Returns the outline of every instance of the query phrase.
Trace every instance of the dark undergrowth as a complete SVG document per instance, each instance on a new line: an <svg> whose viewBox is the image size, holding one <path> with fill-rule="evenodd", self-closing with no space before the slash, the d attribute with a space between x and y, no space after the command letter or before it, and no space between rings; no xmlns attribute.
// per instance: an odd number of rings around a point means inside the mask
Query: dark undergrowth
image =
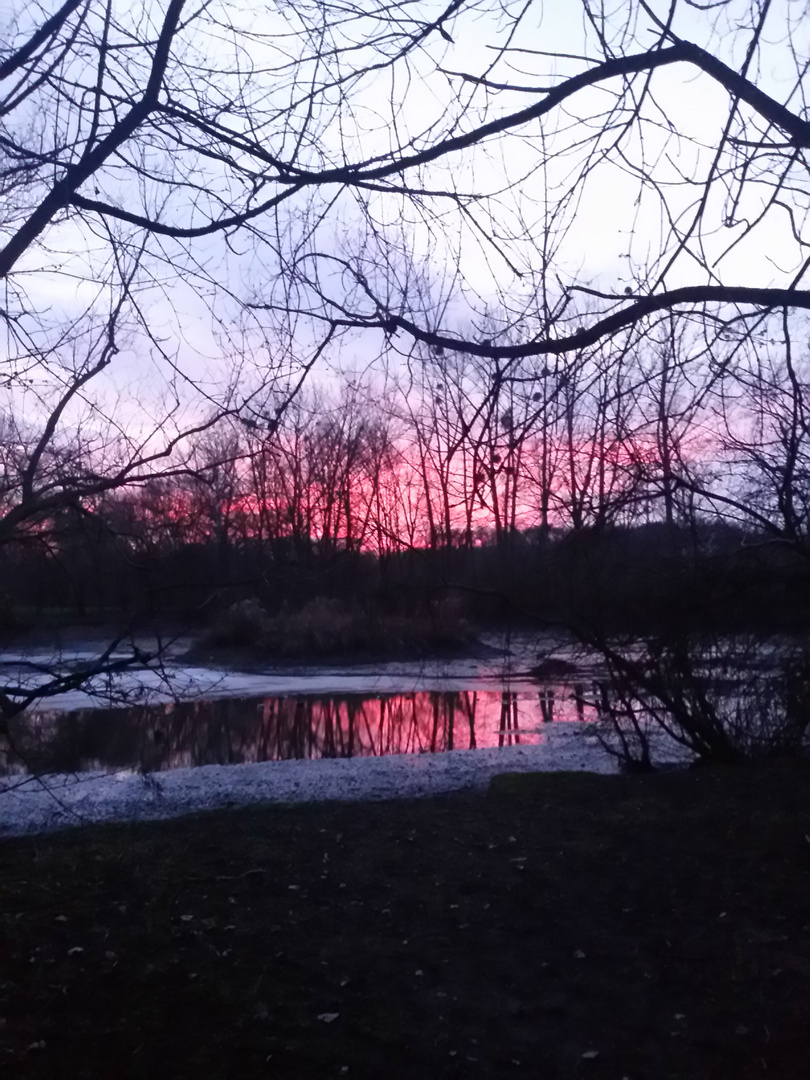
<svg viewBox="0 0 810 1080"><path fill-rule="evenodd" d="M386 614L374 605L360 606L343 605L331 599L318 597L297 610L286 611L271 617L255 599L237 603L221 613L191 652L191 656L215 661L228 661L240 649L247 659L257 661L290 660L314 663L326 660L359 661L479 655L489 652L473 635L470 629L451 604L437 604L418 615L404 616Z"/></svg>
<svg viewBox="0 0 810 1080"><path fill-rule="evenodd" d="M486 797L241 809L146 825L96 827L0 843L0 1070L8 1077L240 1077L313 1078L568 1077L584 1080L807 1078L810 1048L810 764L800 761L646 777L557 774L500 778Z"/></svg>

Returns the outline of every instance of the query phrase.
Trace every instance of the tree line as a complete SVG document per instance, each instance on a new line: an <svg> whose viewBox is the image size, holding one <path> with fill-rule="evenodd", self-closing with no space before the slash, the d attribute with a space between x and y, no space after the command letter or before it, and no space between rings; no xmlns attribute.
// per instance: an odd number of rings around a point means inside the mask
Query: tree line
<svg viewBox="0 0 810 1080"><path fill-rule="evenodd" d="M774 339L772 330L721 350L673 321L633 351L598 345L555 367L513 365L506 375L495 361L425 349L400 368L361 379L339 372L320 386L305 386L272 424L226 417L184 441L164 475L88 498L56 515L34 517L7 550L2 582L10 603L40 609L62 605L75 614L106 606L133 610L135 596L147 597L153 610L190 610L211 600L215 608L241 595L262 594L270 607L303 601L315 593L368 597L395 578L401 591L416 587L423 603L431 589L476 586L514 598L523 591L522 614L540 617L566 608L548 565L551 550L579 604L595 604L611 577L623 579L625 595L643 564L646 578L662 575L674 583L673 564L723 562L754 591L762 574L798 581L807 556L808 436L804 404L809 369L804 355L792 358L792 336ZM13 493L22 479L8 440L3 456L2 488ZM82 454L67 446L41 469L75 468ZM467 606L498 611L494 600Z"/></svg>

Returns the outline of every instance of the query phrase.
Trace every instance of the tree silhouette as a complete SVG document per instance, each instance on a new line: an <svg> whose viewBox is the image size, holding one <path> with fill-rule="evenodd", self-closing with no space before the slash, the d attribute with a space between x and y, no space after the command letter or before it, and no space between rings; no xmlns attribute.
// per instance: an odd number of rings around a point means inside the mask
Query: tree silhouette
<svg viewBox="0 0 810 1080"><path fill-rule="evenodd" d="M487 387L491 443L510 440L514 388L539 375L518 367L539 357L571 358L606 341L625 354L675 315L698 325L708 349L762 341L776 312L786 323L810 306L806 278L806 178L810 123L805 119L804 76L809 55L800 12L762 0L631 2L618 6L582 0L560 25L543 22L541 5L486 0L275 3L256 13L224 1L152 0L135 8L116 0L21 3L8 17L0 59L0 313L6 333L2 375L5 445L0 542L36 537L59 512L93 513L93 501L121 487L194 472L189 436L237 416L248 432L273 434L313 365L365 339L373 354L460 353L490 361L498 378ZM633 193L624 265L597 279L583 257L579 218L618 184ZM63 685L55 668L38 687L0 687L0 706L8 713ZM789 483L804 476L795 446L804 424L803 398L788 387L796 421L779 438L789 454ZM498 493L502 523L516 520L515 486L503 476ZM695 477L677 477L667 456L662 481L672 509L677 482L703 490ZM796 533L800 500L776 492L781 514ZM125 661L104 659L70 674L70 685ZM706 114L679 104L689 79L706 102ZM487 322L493 307L505 313L498 327ZM658 423L667 455L670 429Z"/></svg>

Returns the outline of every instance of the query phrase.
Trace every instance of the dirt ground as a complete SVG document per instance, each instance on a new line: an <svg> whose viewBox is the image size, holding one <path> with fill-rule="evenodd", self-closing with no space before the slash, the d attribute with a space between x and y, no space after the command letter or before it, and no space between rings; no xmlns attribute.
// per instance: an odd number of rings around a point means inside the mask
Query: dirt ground
<svg viewBox="0 0 810 1080"><path fill-rule="evenodd" d="M490 794L415 801L241 809L146 825L96 827L0 843L0 1070L7 1077L153 1078L272 1077L282 1080L515 1077L615 1080L806 1078L810 1073L810 762L639 777L556 774L498 778Z"/></svg>

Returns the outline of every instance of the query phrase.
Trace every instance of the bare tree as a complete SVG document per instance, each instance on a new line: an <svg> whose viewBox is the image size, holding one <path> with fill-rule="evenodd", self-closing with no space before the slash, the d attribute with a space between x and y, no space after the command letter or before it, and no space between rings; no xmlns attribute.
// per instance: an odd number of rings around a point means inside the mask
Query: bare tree
<svg viewBox="0 0 810 1080"><path fill-rule="evenodd" d="M296 311L289 270L314 235L341 226L334 193L364 184L353 163L369 153L351 116L359 98L388 70L411 64L431 38L442 40L443 24L460 6L457 2L428 20L406 18L411 3L352 10L317 2L266 10L262 21L224 1L192 7L184 0L155 0L136 9L115 0L68 0L60 5L22 4L8 15L0 66L0 271L6 350L2 376L14 438L7 448L0 540L13 540L25 529L39 530L66 507L85 509L108 491L193 469L188 440L225 416L240 414L247 425L272 429L309 367L340 335L338 326L303 325L305 314ZM62 682L57 667L28 687L3 686L2 709L10 714L39 697L111 669L108 655ZM279 319L251 319L239 281L264 275L287 300ZM130 663L143 664L145 656L133 651Z"/></svg>
<svg viewBox="0 0 810 1080"><path fill-rule="evenodd" d="M187 434L227 414L271 433L311 364L373 332L372 354L461 353L493 364L489 394L492 475L497 440L514 441L501 399L520 361L575 355L609 338L620 352L636 348L673 312L702 322L709 346L727 337L751 340L771 312L808 310L806 156L810 143L803 82L808 58L800 10L764 0L580 2L581 37L573 48L571 24L535 30L539 5L485 0L343 4L314 0L250 11L221 0L192 7L187 0L152 0L135 8L118 0L21 3L9 16L0 63L0 272L6 347L2 377L10 413L24 437L13 446L17 484L4 491L0 538L11 538L66 506L84 505L104 492L187 467ZM607 272L579 269L590 229L606 216L604 194L621 229L610 232ZM504 469L489 487L503 528L515 519L518 489ZM443 298L426 305L416 271L428 261L442 266ZM453 329L479 326L494 303L508 315L509 339ZM5 687L2 708L12 711L38 696ZM575 294L585 292L593 307L575 318ZM486 51L469 48L472 32L487 37ZM664 491L673 493L672 462L665 462Z"/></svg>
<svg viewBox="0 0 810 1080"><path fill-rule="evenodd" d="M442 119L412 138L404 120L402 145L355 169L352 176L368 193L361 202L371 225L362 245L344 253L301 258L295 268L297 288L324 320L376 328L394 342L405 334L435 350L458 350L510 364L521 358L569 354L607 337L636 341L671 310L707 320L715 335L756 326L763 314L781 308L808 309L810 294L805 288L805 158L810 132L802 110L807 48L799 10L756 0L724 0L706 7L681 0L653 4L640 0L618 6L585 0L576 5L583 20L577 49L571 48L572 24L543 24L542 37L531 29L536 7L501 5L492 20L491 50L478 68L469 66L461 49L437 63L453 93ZM477 312L480 316L495 290L516 326L552 281L563 299L585 291L594 302L589 314L565 325L558 318L538 330L527 322L524 339L502 343L452 330L457 306L446 304L442 321L423 320L414 301L413 280L392 261L379 220L395 216L385 199L418 200L412 233L417 258L445 250L435 235L448 219L458 244L452 248L453 282L469 310L481 279L488 287ZM603 225L610 217L611 271L596 286L570 268L589 240L583 223ZM508 137L515 149L500 168L491 151ZM538 244L533 217L554 231L553 243ZM772 64L782 72L778 85L766 74ZM453 11L454 25L463 25L464 8ZM481 271L481 255L491 262L492 275Z"/></svg>

